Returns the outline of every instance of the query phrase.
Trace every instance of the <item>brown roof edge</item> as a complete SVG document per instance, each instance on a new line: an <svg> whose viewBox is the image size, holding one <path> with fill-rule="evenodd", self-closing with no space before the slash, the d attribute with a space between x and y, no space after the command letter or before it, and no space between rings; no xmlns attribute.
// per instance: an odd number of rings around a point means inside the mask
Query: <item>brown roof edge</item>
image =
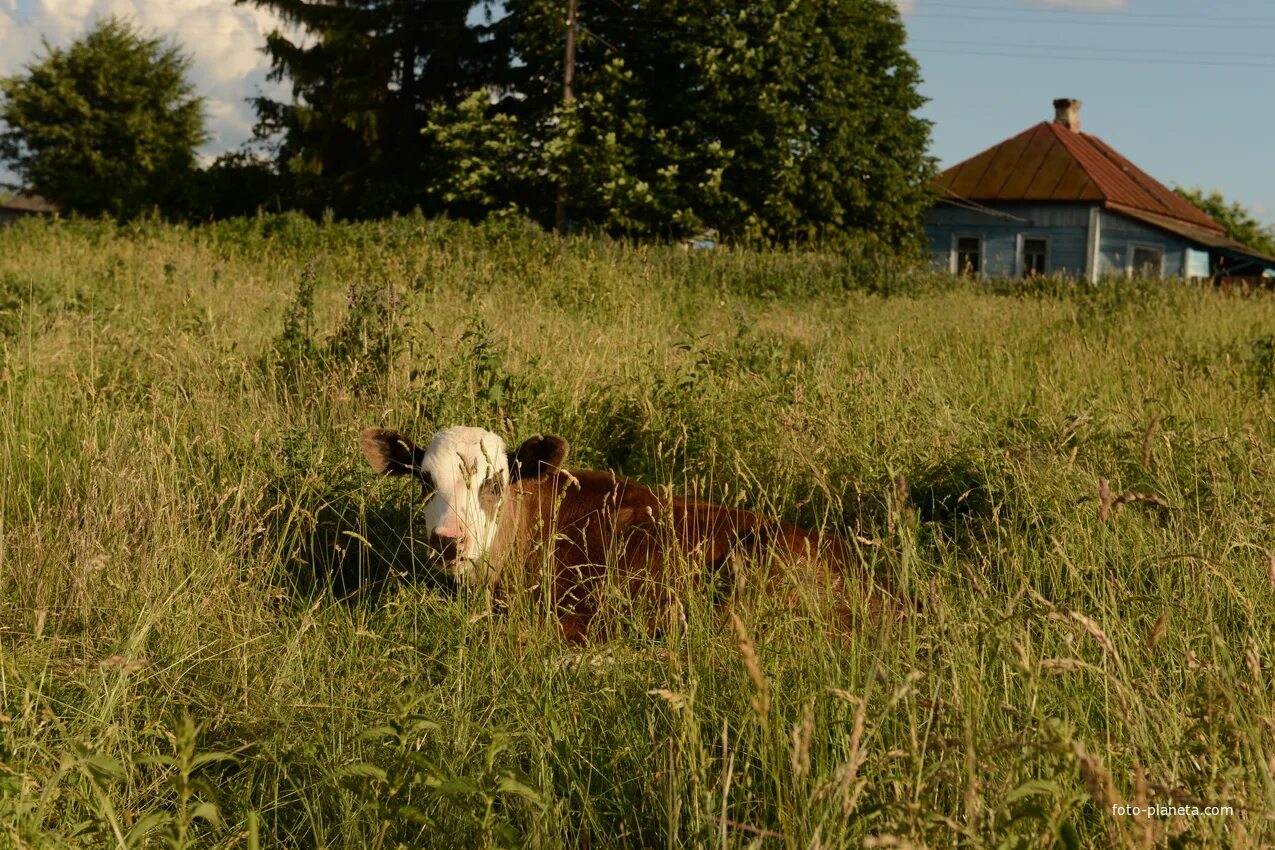
<svg viewBox="0 0 1275 850"><path fill-rule="evenodd" d="M1236 252L1275 265L1275 256L1268 255L1229 238L1224 235L1205 228L1195 226L1173 217L1149 212L1114 203L1105 203L1103 207L1118 213L1206 246Z"/></svg>

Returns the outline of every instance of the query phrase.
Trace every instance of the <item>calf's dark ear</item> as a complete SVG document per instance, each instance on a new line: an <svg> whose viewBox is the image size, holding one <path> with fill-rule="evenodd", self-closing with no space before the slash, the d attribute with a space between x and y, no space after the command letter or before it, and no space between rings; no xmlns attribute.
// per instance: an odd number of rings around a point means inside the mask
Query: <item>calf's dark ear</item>
<svg viewBox="0 0 1275 850"><path fill-rule="evenodd" d="M419 474L419 467L424 451L396 431L371 428L367 428L361 434L360 440L363 453L368 462L377 473L388 475Z"/></svg>
<svg viewBox="0 0 1275 850"><path fill-rule="evenodd" d="M546 471L545 467L561 467L567 456L569 445L565 439L552 435L536 435L524 441L515 452L510 454L509 459L511 479L515 481L524 478L534 478Z"/></svg>

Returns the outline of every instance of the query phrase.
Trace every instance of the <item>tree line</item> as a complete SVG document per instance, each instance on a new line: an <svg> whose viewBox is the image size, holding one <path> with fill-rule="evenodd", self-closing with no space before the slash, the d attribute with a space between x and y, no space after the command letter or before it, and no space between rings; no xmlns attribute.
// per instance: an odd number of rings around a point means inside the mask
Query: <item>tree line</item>
<svg viewBox="0 0 1275 850"><path fill-rule="evenodd" d="M920 76L894 3L876 0L507 0L502 5L460 0L237 0L276 12L300 37L273 32L265 43L274 78L292 86L288 101L255 98L257 148L269 155L240 150L199 168L194 151L207 140L203 100L188 80L191 59L176 42L145 34L124 19L106 18L65 49L49 46L20 73L0 80L0 156L25 186L71 212L125 218L157 210L171 217L197 221L270 210L363 219L411 211L473 219L504 214L635 238L673 238L712 229L729 239L766 243L817 241L868 234L890 248L915 246L930 195L929 123L917 117ZM1275 254L1275 232L1217 193L1178 190L1241 242Z"/></svg>
<svg viewBox="0 0 1275 850"><path fill-rule="evenodd" d="M269 145L266 159L239 151L198 169L193 152L206 140L202 100L187 80L191 61L178 44L142 33L127 21L107 18L68 48L49 47L19 74L0 80L0 155L30 188L72 211L125 217L154 209L195 219L249 213L259 206L357 219L413 210L474 219L510 211L552 227L555 222L637 238L670 238L714 228L727 238L787 243L866 232L895 247L913 243L930 193L929 125L915 114L921 103L918 65L905 48L905 32L895 4L879 0L581 0L508 0L499 7L452 0L236 0L274 11L301 36L274 31L265 42L274 78L291 84L289 100L255 99L258 138ZM568 29L574 42L569 96L566 75Z"/></svg>

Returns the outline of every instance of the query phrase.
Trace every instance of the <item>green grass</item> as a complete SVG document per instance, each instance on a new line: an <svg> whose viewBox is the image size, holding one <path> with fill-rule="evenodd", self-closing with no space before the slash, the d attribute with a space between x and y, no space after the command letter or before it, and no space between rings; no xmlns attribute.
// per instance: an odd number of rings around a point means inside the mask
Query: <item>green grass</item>
<svg viewBox="0 0 1275 850"><path fill-rule="evenodd" d="M32 221L0 232L0 847L318 847L1258 847L1272 835L1275 457L1275 298L1157 282L978 286L914 272L864 255L697 253L551 238L507 224L481 228L412 219L325 227L287 216L194 229ZM541 604L518 597L499 615L435 577L416 532L413 487L372 475L356 449L359 429L382 424L419 436L458 423L488 426L513 441L541 431L566 436L574 461L858 536L869 570L924 603L924 614L841 634L802 612L759 603L741 611L745 642L704 597L685 595L657 635L620 617L613 640L579 649L563 644ZM1112 803L1233 807L1215 817L1112 817ZM1099 521L1101 479L1111 494L1154 493L1167 507L1131 500Z"/></svg>

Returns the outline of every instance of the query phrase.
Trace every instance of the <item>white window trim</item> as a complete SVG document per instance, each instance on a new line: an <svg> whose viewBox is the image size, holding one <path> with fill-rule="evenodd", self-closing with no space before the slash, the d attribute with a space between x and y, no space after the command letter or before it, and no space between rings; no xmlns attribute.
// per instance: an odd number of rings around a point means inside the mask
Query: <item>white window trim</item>
<svg viewBox="0 0 1275 850"><path fill-rule="evenodd" d="M959 240L965 238L976 238L979 242L979 249L980 267L978 273L980 279L986 275L987 264L986 247L986 239L983 233L963 232L956 231L952 233L949 261L949 271L953 274L960 274L962 270L958 269L958 250Z"/></svg>
<svg viewBox="0 0 1275 850"><path fill-rule="evenodd" d="M1134 278L1133 256L1136 249L1155 251L1159 253L1160 259L1158 274L1158 279L1164 279L1165 262L1167 250L1164 245L1146 242L1131 241L1127 243L1126 278Z"/></svg>
<svg viewBox="0 0 1275 850"><path fill-rule="evenodd" d="M1016 279L1024 276L1026 264L1025 259L1025 242L1029 239L1043 241L1045 245L1045 259L1043 275L1048 275L1051 271L1052 246L1050 237L1046 234L1030 234L1018 233L1017 242L1015 273Z"/></svg>

